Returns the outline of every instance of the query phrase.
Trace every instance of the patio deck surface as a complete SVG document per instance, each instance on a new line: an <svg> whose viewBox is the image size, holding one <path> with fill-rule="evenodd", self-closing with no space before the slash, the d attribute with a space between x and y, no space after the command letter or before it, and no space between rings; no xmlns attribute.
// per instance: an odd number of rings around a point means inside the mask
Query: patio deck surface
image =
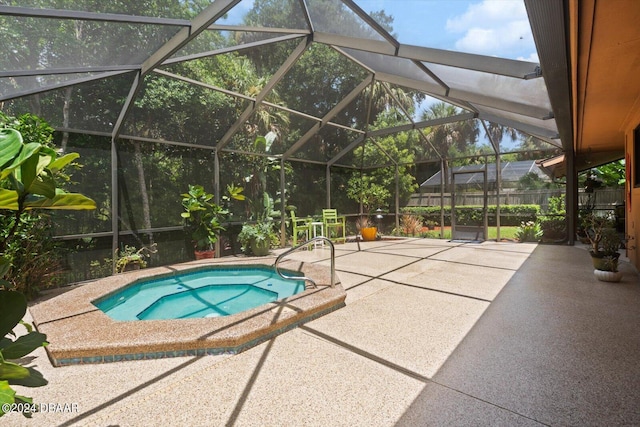
<svg viewBox="0 0 640 427"><path fill-rule="evenodd" d="M640 425L640 281L636 269L622 262L623 282L616 284L600 283L593 277L589 256L583 247L486 242L482 244L465 244L426 239L367 242L336 245L337 274L347 292L346 306L239 354L122 362L53 368L41 348L33 362L49 381L46 387L19 390L39 403L76 405L77 412L38 412L30 421L15 413L2 417L2 425L47 426L148 426L152 425L193 426L307 426L564 425ZM292 258L329 266L327 248L293 254Z"/></svg>

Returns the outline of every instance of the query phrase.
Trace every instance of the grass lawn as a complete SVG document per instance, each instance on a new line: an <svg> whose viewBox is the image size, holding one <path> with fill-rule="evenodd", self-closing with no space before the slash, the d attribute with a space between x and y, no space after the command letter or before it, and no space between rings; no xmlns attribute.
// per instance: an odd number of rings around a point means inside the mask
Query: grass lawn
<svg viewBox="0 0 640 427"><path fill-rule="evenodd" d="M518 226L500 226L500 239L511 239L515 240L515 236L518 228ZM490 226L488 229L488 239L497 239L497 227ZM440 238L440 233L439 229L437 229L428 232L428 234L424 237L429 238ZM444 234L444 239L451 239L451 231L450 227L445 227Z"/></svg>
<svg viewBox="0 0 640 427"><path fill-rule="evenodd" d="M519 227L517 226L500 226L500 235L501 239L515 239L516 232ZM497 239L497 227L488 227L488 235L489 239Z"/></svg>

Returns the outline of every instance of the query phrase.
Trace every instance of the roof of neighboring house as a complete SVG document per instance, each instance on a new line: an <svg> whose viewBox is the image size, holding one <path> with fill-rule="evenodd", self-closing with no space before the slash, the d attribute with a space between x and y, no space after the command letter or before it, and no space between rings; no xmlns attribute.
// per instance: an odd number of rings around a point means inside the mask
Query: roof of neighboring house
<svg viewBox="0 0 640 427"><path fill-rule="evenodd" d="M502 182L517 182L525 175L532 172L539 176L542 180L549 181L549 177L541 170L534 160L525 160L527 161L505 162L501 163L501 170ZM482 184L484 165L464 165L466 166L455 167L449 170L449 182L451 182L451 177L453 173L464 172L469 172L456 176L456 184ZM420 185L421 188L428 187L435 187L441 185L441 172L439 171ZM487 164L487 182L491 183L496 181L496 163Z"/></svg>

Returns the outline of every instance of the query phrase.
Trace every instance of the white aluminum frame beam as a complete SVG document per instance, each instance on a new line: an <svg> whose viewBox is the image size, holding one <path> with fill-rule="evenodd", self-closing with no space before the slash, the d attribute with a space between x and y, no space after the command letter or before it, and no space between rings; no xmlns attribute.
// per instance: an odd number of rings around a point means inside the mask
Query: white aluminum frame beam
<svg viewBox="0 0 640 427"><path fill-rule="evenodd" d="M380 40L365 39L315 31L314 36L314 41L335 46L419 61L434 63L442 65L516 78L521 79L528 79L542 77L542 71L539 64L531 62L515 60L490 56L451 51L446 50L403 44L399 44L397 51L393 44Z"/></svg>

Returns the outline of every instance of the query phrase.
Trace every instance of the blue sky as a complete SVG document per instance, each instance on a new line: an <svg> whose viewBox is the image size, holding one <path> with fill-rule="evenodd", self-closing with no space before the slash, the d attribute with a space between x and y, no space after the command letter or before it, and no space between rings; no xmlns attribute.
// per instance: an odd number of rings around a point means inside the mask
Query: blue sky
<svg viewBox="0 0 640 427"><path fill-rule="evenodd" d="M538 62L536 51L523 1L518 0L379 0L354 0L364 11L384 10L388 14L394 16L394 31L401 43L494 56Z"/></svg>
<svg viewBox="0 0 640 427"><path fill-rule="evenodd" d="M368 12L384 10L387 14L394 17L394 31L401 43L472 53L538 62L537 56L523 0L354 0L362 9ZM242 22L242 15L253 7L253 0L243 0L229 12L228 19L221 23L233 24ZM316 0L308 0L311 7Z"/></svg>

